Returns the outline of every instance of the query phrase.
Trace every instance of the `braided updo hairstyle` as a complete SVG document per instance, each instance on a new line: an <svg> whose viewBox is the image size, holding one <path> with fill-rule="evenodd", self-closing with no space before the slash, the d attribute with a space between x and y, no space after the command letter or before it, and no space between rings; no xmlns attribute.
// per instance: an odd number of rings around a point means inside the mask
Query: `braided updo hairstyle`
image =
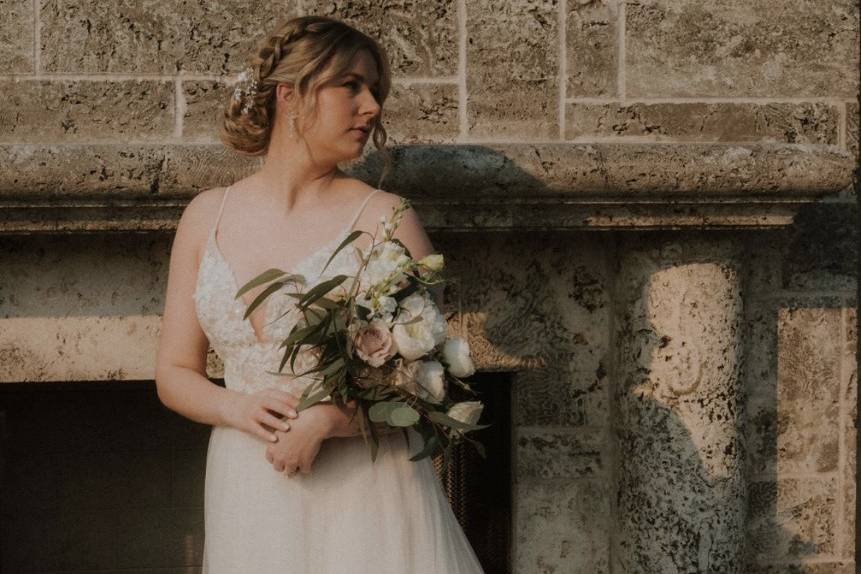
<svg viewBox="0 0 861 574"><path fill-rule="evenodd" d="M377 96L381 111L371 122L371 140L386 162L384 173L389 170L390 156L385 147L387 135L382 125L382 107L390 91L391 75L386 53L376 40L337 19L320 16L304 16L291 19L280 25L260 46L250 65L250 70L257 84L256 94L247 113L242 113L243 103L231 97L225 107L220 132L221 140L229 147L245 155L259 156L267 153L275 116L275 93L278 82L292 83L303 105L303 110L312 115L316 110L316 93L320 87L346 73L356 53L362 49L368 50L376 62L379 76L379 90Z"/></svg>

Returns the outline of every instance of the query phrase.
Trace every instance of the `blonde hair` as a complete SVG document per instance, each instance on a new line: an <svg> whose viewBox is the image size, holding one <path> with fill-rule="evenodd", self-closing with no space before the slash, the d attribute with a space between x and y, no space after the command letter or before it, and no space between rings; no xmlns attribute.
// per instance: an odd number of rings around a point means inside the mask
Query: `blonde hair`
<svg viewBox="0 0 861 574"><path fill-rule="evenodd" d="M336 19L320 16L304 16L291 19L279 25L271 35L262 42L250 65L250 71L257 84L256 93L247 112L242 112L243 102L230 97L224 109L220 133L221 140L229 147L245 155L258 156L267 153L275 116L275 91L278 84L284 82L292 84L308 114L316 114L316 97L320 87L347 72L355 55L362 49L368 50L376 62L379 76L377 99L381 112L371 121L371 139L385 161L381 181L390 169L391 157L385 146L387 135L382 125L382 107L390 92L391 75L387 54L377 41L356 29Z"/></svg>

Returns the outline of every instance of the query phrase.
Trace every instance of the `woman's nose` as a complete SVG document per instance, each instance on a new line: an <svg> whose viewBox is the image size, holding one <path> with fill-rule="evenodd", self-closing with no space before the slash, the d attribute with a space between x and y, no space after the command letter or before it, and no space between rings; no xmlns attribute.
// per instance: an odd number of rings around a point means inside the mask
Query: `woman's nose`
<svg viewBox="0 0 861 574"><path fill-rule="evenodd" d="M372 92L367 91L367 95L363 101L363 111L372 113L373 116L379 114L380 106L376 98Z"/></svg>

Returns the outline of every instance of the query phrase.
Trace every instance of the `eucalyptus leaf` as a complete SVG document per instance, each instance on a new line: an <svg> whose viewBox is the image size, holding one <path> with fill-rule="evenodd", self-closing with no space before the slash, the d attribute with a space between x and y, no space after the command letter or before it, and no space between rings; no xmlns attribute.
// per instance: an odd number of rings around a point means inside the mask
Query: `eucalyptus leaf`
<svg viewBox="0 0 861 574"><path fill-rule="evenodd" d="M359 230L354 230L342 241L334 251L326 263L321 271L321 274L327 268L331 262L342 249L347 245L366 232Z"/></svg>
<svg viewBox="0 0 861 574"><path fill-rule="evenodd" d="M344 274L339 274L315 286L306 293L300 301L299 306L304 309L313 304L317 300L345 281L349 277Z"/></svg>
<svg viewBox="0 0 861 574"><path fill-rule="evenodd" d="M404 403L391 401L385 401L383 402L378 402L372 405L369 410L369 417L372 422L387 422L390 412Z"/></svg>
<svg viewBox="0 0 861 574"><path fill-rule="evenodd" d="M417 461L427 457L431 456L434 452L440 445L439 438L435 435L425 440L423 449L418 453L409 459L411 461Z"/></svg>
<svg viewBox="0 0 861 574"><path fill-rule="evenodd" d="M247 319L252 312L270 295L281 288L283 286L287 283L283 281L275 281L268 286L265 290L258 294L244 313L243 319Z"/></svg>
<svg viewBox="0 0 861 574"><path fill-rule="evenodd" d="M414 409L406 404L402 404L396 408L392 409L388 417L387 422L392 426L402 427L411 426L420 420L420 414Z"/></svg>
<svg viewBox="0 0 861 574"><path fill-rule="evenodd" d="M270 268L250 280L241 287L237 292L234 298L238 299L245 293L257 286L261 285L280 278L286 274L284 271L276 268Z"/></svg>

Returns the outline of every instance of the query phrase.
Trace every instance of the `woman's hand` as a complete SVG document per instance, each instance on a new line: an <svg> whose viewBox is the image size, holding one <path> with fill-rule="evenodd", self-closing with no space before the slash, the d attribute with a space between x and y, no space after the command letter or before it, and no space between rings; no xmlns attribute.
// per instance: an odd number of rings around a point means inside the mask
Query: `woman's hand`
<svg viewBox="0 0 861 574"><path fill-rule="evenodd" d="M278 440L273 431L278 430L286 431L291 428L291 424L275 415L296 419L298 415L295 409L299 402L299 397L285 391L274 389L266 389L253 393L231 392L222 407L223 419L228 425L261 438L268 442L274 442Z"/></svg>
<svg viewBox="0 0 861 574"><path fill-rule="evenodd" d="M289 431L276 430L277 442L266 447L266 458L277 472L286 472L291 478L297 471L307 475L311 473L311 467L323 441L330 436L332 422L331 416L324 407L316 405L310 407L302 412L302 416L294 421Z"/></svg>

